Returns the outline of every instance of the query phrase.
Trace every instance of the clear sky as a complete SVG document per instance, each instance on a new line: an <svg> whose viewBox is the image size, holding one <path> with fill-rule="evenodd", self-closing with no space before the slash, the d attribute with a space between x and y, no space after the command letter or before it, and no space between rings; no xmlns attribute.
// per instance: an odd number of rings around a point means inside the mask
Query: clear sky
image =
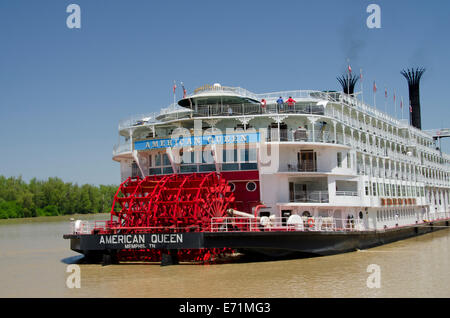
<svg viewBox="0 0 450 318"><path fill-rule="evenodd" d="M204 84L220 83L229 86L240 86L256 93L295 89L340 90L335 77L345 71L348 58L354 72L364 71L364 100L372 102L372 86L374 79L378 85L377 104L384 111L384 87L388 87L389 99L388 111L394 115L392 97L393 89L408 102L407 82L399 73L403 68L421 66L427 67L421 86L422 125L424 129L449 127L450 21L450 2L446 0L415 1L409 0L384 1L378 0L253 1L249 0L206 1L184 0L161 1L75 0L0 0L0 175L21 176L26 180L36 177L40 179L57 176L66 181L96 184L118 184L120 177L119 164L112 160L112 148L118 141L118 121L131 115L156 111L172 102L172 80L183 81L188 92ZM71 2L81 6L81 29L69 29L66 25L66 8ZM376 2L381 8L381 29L368 29L366 6ZM445 140L443 148L450 153L450 142Z"/></svg>

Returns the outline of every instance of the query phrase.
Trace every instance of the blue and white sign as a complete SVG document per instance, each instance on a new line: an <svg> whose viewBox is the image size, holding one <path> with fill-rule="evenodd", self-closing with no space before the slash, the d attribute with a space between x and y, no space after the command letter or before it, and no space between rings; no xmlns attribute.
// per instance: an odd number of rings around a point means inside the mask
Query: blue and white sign
<svg viewBox="0 0 450 318"><path fill-rule="evenodd" d="M254 133L243 133L231 134L194 136L186 137L181 136L178 138L172 138L158 139L139 141L134 142L134 149L139 151L140 150L148 150L166 148L170 147L173 148L191 146L202 146L215 144L219 145L224 144L242 144L255 143L259 142L260 134L256 132Z"/></svg>

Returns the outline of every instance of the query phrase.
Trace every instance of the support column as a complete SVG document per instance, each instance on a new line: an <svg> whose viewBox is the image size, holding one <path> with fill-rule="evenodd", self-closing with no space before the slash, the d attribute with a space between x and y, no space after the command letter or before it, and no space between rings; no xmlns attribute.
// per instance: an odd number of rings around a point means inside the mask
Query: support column
<svg viewBox="0 0 450 318"><path fill-rule="evenodd" d="M313 117L307 117L310 122L312 126L312 134L313 134L312 138L312 142L315 142L315 123L317 120L317 118Z"/></svg>

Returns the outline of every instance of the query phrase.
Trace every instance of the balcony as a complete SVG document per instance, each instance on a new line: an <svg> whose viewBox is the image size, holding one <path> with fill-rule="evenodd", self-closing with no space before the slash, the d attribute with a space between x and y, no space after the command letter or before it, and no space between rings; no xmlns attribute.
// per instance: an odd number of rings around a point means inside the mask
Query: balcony
<svg viewBox="0 0 450 318"><path fill-rule="evenodd" d="M287 172L316 172L318 171L317 166L317 162L313 160L304 160L300 162L295 162L287 164Z"/></svg>
<svg viewBox="0 0 450 318"><path fill-rule="evenodd" d="M344 143L344 136L338 132L335 139L334 133L327 131L315 131L314 134L311 130L299 129L295 130L289 129L279 129L279 134L277 129L271 128L273 129L269 129L266 138L266 142L297 142L322 143L337 144L347 146L351 146L351 141L349 136L346 136L346 140Z"/></svg>
<svg viewBox="0 0 450 318"><path fill-rule="evenodd" d="M193 112L192 117L230 116L254 115L271 114L301 114L324 115L325 111L323 106L315 103L294 103L293 105L283 104L268 104L264 107L260 104L254 103L250 104L209 105L205 105L197 106L197 110Z"/></svg>
<svg viewBox="0 0 450 318"><path fill-rule="evenodd" d="M113 157L127 153L130 153L132 150L132 144L130 143L124 143L126 144L122 144L114 145L113 152Z"/></svg>
<svg viewBox="0 0 450 318"><path fill-rule="evenodd" d="M329 195L328 191L294 191L291 194L290 202L295 202L295 203L299 202L304 203L329 203Z"/></svg>

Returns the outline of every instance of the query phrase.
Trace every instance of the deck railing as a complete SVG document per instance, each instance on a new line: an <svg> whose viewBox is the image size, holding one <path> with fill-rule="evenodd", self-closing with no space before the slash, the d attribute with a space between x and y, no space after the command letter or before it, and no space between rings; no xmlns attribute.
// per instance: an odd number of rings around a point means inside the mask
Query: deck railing
<svg viewBox="0 0 450 318"><path fill-rule="evenodd" d="M293 202L314 203L328 203L329 201L329 195L328 191L293 191L291 194L292 196L290 201Z"/></svg>
<svg viewBox="0 0 450 318"><path fill-rule="evenodd" d="M359 219L339 219L331 217L302 217L298 216L297 218L277 217L264 217L252 218L238 217L216 218L212 218L211 223L211 232L238 232L247 231L251 232L258 231L264 232L273 231L316 231L337 232L360 231L366 230L363 222Z"/></svg>

